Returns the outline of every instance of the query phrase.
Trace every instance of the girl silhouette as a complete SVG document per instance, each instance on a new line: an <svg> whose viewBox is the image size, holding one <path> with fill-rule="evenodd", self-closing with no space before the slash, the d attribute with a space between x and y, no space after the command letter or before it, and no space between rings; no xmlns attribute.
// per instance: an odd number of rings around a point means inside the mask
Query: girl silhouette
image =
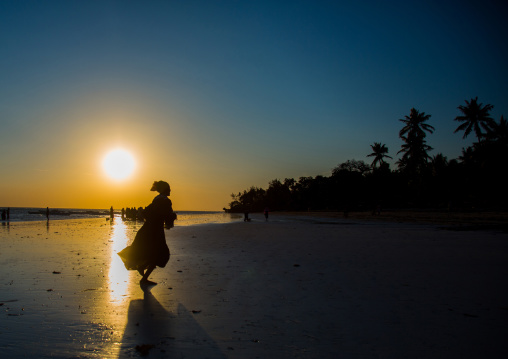
<svg viewBox="0 0 508 359"><path fill-rule="evenodd" d="M145 222L136 235L132 244L118 253L128 270L137 270L143 278L139 281L141 285L155 285L156 283L148 280L149 275L152 273L156 266L164 267L169 260L170 254L169 249L166 243L164 228L168 229L172 228L177 217L172 208L172 202L168 197L170 194L170 187L168 183L163 181L155 181L150 191L157 191L159 194L154 199L152 203L143 210L143 214Z"/></svg>

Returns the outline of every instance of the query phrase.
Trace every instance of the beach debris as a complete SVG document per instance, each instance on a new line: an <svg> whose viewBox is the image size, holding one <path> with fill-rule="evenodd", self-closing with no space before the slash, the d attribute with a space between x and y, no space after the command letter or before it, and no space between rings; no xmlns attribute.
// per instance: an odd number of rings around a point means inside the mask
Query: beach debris
<svg viewBox="0 0 508 359"><path fill-rule="evenodd" d="M465 313L462 314L466 317L474 318L478 318L478 316L476 315Z"/></svg>
<svg viewBox="0 0 508 359"><path fill-rule="evenodd" d="M143 344L141 345L136 345L135 347L136 351L138 351L139 352L141 356L145 356L149 354L150 350L154 347L154 345L148 344Z"/></svg>
<svg viewBox="0 0 508 359"><path fill-rule="evenodd" d="M61 272L59 271L54 271L51 273L56 274L61 274Z"/></svg>
<svg viewBox="0 0 508 359"><path fill-rule="evenodd" d="M52 292L54 290L52 289L47 289L47 292Z"/></svg>
<svg viewBox="0 0 508 359"><path fill-rule="evenodd" d="M201 310L192 310L192 313L195 314L201 313Z"/></svg>

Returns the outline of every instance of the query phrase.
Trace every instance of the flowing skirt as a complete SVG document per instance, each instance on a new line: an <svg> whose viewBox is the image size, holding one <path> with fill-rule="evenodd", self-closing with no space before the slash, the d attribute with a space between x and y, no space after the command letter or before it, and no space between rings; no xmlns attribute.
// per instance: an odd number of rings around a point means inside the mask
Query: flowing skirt
<svg viewBox="0 0 508 359"><path fill-rule="evenodd" d="M121 251L118 254L124 263L127 270L143 270L152 265L161 267L165 267L170 257L169 249L166 243L163 225L152 224L148 222L145 222L136 235L132 244Z"/></svg>

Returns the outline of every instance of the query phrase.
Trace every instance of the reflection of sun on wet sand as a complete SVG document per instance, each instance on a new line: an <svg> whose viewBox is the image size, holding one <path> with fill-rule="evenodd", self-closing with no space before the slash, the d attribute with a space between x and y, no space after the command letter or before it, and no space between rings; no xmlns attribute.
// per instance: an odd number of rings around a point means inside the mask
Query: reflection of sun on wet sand
<svg viewBox="0 0 508 359"><path fill-rule="evenodd" d="M0 300L16 300L11 304L2 306L7 316L1 323L3 333L9 333L10 339L5 341L2 334L2 345L5 349L4 355L11 357L27 355L73 356L76 351L92 354L105 350L114 344L115 333L125 324L125 316L114 316L118 309L111 307L110 288L108 278L111 254L111 240L114 230L109 223L102 220L71 220L67 221L11 223L7 228L2 227L0 234L2 244L0 282L2 286Z"/></svg>
<svg viewBox="0 0 508 359"><path fill-rule="evenodd" d="M274 213L266 223L261 214L253 214L251 222L174 228L166 233L172 256L167 266L154 272L154 280L159 284L146 293L139 286L139 275L116 265L116 252L132 240L138 227L115 220L112 224L100 220L74 220L49 222L14 223L0 227L0 351L6 357L98 357L113 358L136 357L236 358L421 357L505 357L508 353L505 324L508 318L508 290L506 286L508 251L507 233L491 231L449 231L437 226L380 222L288 220Z"/></svg>
<svg viewBox="0 0 508 359"><path fill-rule="evenodd" d="M109 285L111 300L116 303L120 302L124 299L123 297L128 295L127 291L128 289L129 279L131 272L126 270L124 265L117 253L124 248L125 248L130 239L128 236L130 228L122 221L118 220L114 222L112 235L110 241L111 262L109 268Z"/></svg>

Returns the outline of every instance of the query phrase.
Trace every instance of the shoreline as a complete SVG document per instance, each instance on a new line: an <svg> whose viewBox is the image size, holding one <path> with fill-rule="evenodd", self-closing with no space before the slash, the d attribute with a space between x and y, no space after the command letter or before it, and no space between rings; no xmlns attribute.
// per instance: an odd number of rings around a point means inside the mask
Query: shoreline
<svg viewBox="0 0 508 359"><path fill-rule="evenodd" d="M483 229L496 228L504 230L508 230L508 211L491 211L493 210L465 211L429 210L412 209L398 210L384 209L379 214L375 214L370 211L352 211L347 213L336 211L278 211L270 212L269 219L280 218L286 216L297 218L336 219L334 220L345 221L350 220L372 222L386 222L432 224L454 227L462 227L465 229ZM188 224L184 225L201 224L195 221L189 221L187 217L213 215L220 217L232 216L228 221L220 220L212 223L233 223L239 221L243 221L243 213L232 213L220 211L185 211L178 217L187 220ZM110 216L92 217L80 217L62 217L64 218L52 217L49 221L95 220L95 219L109 221ZM3 220L0 222L4 225L11 223L37 222L46 223L47 219L32 219L28 220ZM253 212L248 215L262 216L263 212ZM121 220L117 213L114 220ZM210 221L204 220L202 224L208 223ZM178 227L178 219L174 224Z"/></svg>

